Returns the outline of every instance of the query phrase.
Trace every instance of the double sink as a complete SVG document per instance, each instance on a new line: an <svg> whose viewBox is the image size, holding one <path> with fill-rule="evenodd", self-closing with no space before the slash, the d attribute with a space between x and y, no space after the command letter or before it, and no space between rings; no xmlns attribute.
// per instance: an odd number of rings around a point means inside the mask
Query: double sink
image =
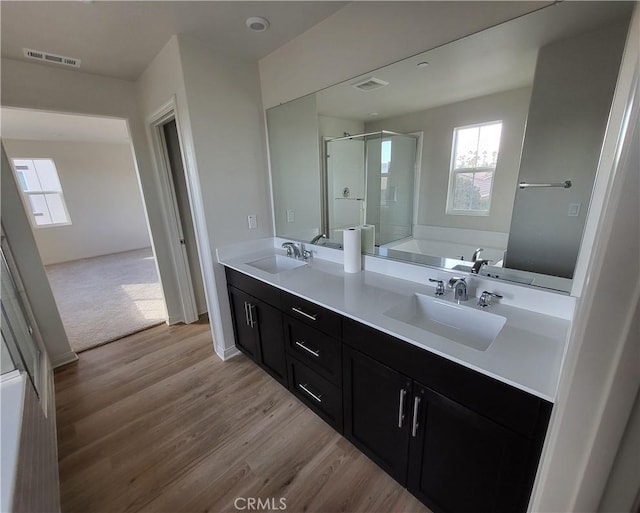
<svg viewBox="0 0 640 513"><path fill-rule="evenodd" d="M506 322L506 318L477 308L454 303L419 293L416 293L382 313L387 317L445 338L454 342L479 351L486 351L499 334ZM306 261L278 254L246 263L251 267L272 274L277 274L308 265Z"/></svg>

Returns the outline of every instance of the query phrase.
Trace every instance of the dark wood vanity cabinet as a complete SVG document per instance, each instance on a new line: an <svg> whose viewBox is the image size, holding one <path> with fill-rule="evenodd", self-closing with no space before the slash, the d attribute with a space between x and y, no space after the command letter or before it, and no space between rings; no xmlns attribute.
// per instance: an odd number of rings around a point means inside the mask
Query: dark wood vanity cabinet
<svg viewBox="0 0 640 513"><path fill-rule="evenodd" d="M351 320L344 320L343 377L344 427L345 436L435 512L497 512L512 513L526 511L551 409L551 404L536 397L436 356Z"/></svg>
<svg viewBox="0 0 640 513"><path fill-rule="evenodd" d="M237 348L255 361L321 417L436 513L514 513L526 511L552 407L551 403L451 361L238 272L226 268Z"/></svg>
<svg viewBox="0 0 640 513"><path fill-rule="evenodd" d="M415 382L411 406L412 430L410 443L407 488L434 511L459 512L500 512L509 513L526 511L530 494L529 477L535 475L535 467L531 466L536 450L534 442Z"/></svg>
<svg viewBox="0 0 640 513"><path fill-rule="evenodd" d="M287 293L282 292L282 298L284 326L289 378L289 387L291 391L337 431L343 433L342 372L342 316L336 313Z"/></svg>
<svg viewBox="0 0 640 513"><path fill-rule="evenodd" d="M411 416L409 411L412 391L412 381L398 372L349 347L343 347L344 365L343 399L344 407L344 435L356 446L402 485L406 487L409 450Z"/></svg>
<svg viewBox="0 0 640 513"><path fill-rule="evenodd" d="M280 307L280 295L277 289L237 273L227 273L228 288L237 348L248 356L286 387L288 386L287 367L285 354L282 315ZM257 295L248 294L247 289ZM236 285L243 287L242 291Z"/></svg>

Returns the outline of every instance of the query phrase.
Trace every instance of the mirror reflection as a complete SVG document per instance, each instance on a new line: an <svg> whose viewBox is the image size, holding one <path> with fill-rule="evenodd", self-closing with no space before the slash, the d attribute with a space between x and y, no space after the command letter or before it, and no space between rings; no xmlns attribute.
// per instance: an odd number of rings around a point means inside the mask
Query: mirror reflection
<svg viewBox="0 0 640 513"><path fill-rule="evenodd" d="M632 2L563 2L380 69L267 111L276 232L278 236L340 247L342 228L366 225L374 228L373 244L362 247L380 256L400 259L568 291L575 266L632 8Z"/></svg>
<svg viewBox="0 0 640 513"><path fill-rule="evenodd" d="M363 234L363 251L373 253L376 248L412 236L415 170L417 141L415 136L381 130L381 131L357 135L346 134L342 137L326 140L325 147L326 188L323 227L323 233L331 240L340 242L343 230L359 225L368 235Z"/></svg>

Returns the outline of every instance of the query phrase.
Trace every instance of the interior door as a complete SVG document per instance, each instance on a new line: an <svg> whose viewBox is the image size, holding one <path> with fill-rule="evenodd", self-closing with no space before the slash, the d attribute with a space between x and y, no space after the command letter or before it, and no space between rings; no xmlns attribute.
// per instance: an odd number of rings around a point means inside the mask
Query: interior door
<svg viewBox="0 0 640 513"><path fill-rule="evenodd" d="M162 125L162 131L166 152L167 161L175 203L175 209L177 217L177 223L180 233L180 238L187 264L198 315L207 312L204 284L202 277L195 231L182 158L182 153L179 140L176 121L173 119Z"/></svg>

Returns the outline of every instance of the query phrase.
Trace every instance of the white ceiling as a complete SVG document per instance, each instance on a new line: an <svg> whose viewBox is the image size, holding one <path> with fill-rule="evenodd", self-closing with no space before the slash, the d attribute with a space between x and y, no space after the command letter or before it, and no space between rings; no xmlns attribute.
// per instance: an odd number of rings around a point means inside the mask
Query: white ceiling
<svg viewBox="0 0 640 513"><path fill-rule="evenodd" d="M0 2L2 58L23 59L23 47L82 60L80 71L134 81L174 34L191 36L227 56L257 61L343 7L347 2L330 1L104 1L4 1ZM268 31L260 33L252 32L245 27L245 19L251 16L267 17L271 25Z"/></svg>
<svg viewBox="0 0 640 513"><path fill-rule="evenodd" d="M568 38L629 15L633 6L632 2L565 2L550 6L522 17L379 69L318 92L316 97L318 114L367 122L418 111L525 86L532 85L538 51L542 47L561 39ZM389 82L388 86L372 91L362 92L351 86L369 76ZM417 63L429 62L427 68L418 68Z"/></svg>
<svg viewBox="0 0 640 513"><path fill-rule="evenodd" d="M7 139L49 141L64 141L124 143L130 141L126 123L123 119L105 118L55 113L2 107L0 111L2 138Z"/></svg>

